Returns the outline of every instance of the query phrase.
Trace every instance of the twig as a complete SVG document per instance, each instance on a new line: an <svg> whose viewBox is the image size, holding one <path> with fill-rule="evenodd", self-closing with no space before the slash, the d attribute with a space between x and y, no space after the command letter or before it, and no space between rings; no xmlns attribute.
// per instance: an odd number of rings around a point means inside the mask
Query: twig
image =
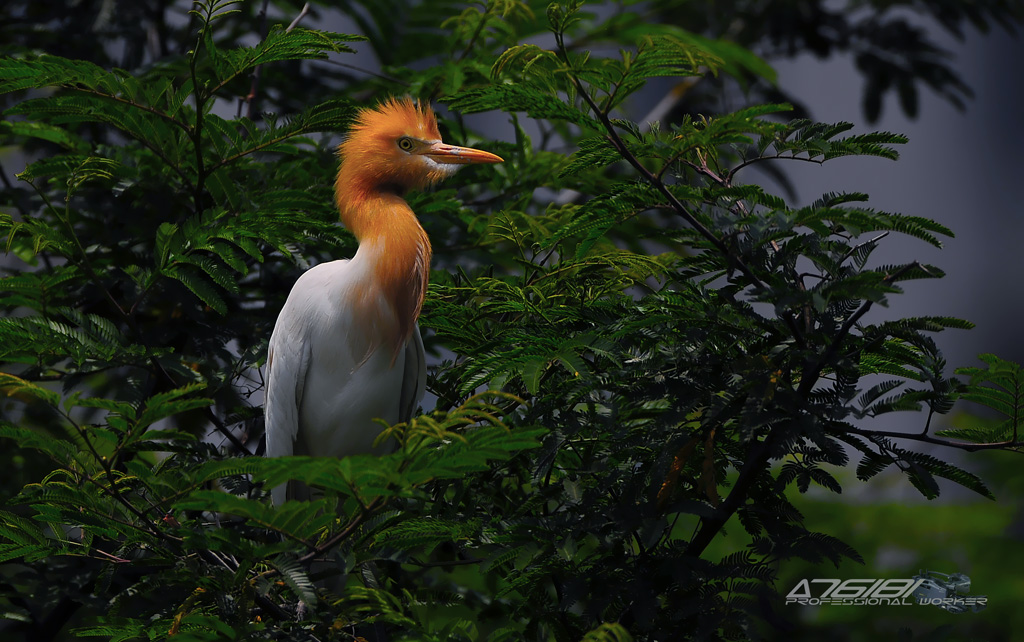
<svg viewBox="0 0 1024 642"><path fill-rule="evenodd" d="M188 124L175 118L160 110L123 97L88 88L77 86L56 85L68 89L93 95L117 102L144 111L169 123L190 134L191 130ZM126 131L121 127L122 131Z"/></svg>
<svg viewBox="0 0 1024 642"><path fill-rule="evenodd" d="M456 60L457 63L463 61L468 55L472 49L487 23L488 18L496 5L493 5L480 15L480 19L476 28L466 46Z"/></svg>
<svg viewBox="0 0 1024 642"><path fill-rule="evenodd" d="M197 217L201 216L203 212L203 196L205 189L205 182L207 174L203 152L203 119L207 97L201 89L202 85L199 80L196 63L199 48L202 41L200 37L189 59L189 70L194 89L193 98L195 106L195 126L186 130L193 145L196 159L196 181L194 187L194 212Z"/></svg>
<svg viewBox="0 0 1024 642"><path fill-rule="evenodd" d="M250 120L254 119L256 98L260 81L262 65L257 65L253 70L251 77L250 91L243 101L247 106L247 116ZM262 6L259 13L261 38L261 42L265 41L268 33L267 20L267 11L270 0L263 0ZM241 111L241 103L238 110Z"/></svg>
<svg viewBox="0 0 1024 642"><path fill-rule="evenodd" d="M306 2L300 12L292 22L288 26L285 31L287 33L291 32L299 23L309 12L310 7L310 3ZM264 13L266 6L266 2L264 5Z"/></svg>
<svg viewBox="0 0 1024 642"><path fill-rule="evenodd" d="M333 536L310 552L298 559L298 563L306 563L311 561L342 541L358 528L374 510L384 503L383 498L377 497L363 508L361 512L349 522L349 524L341 531Z"/></svg>
<svg viewBox="0 0 1024 642"><path fill-rule="evenodd" d="M243 103L248 106L246 116L251 121L256 117L256 102L262 71L262 65L258 65L253 68L249 92L244 98L240 98L237 115L240 117ZM268 35L267 12L269 0L264 0L258 16L260 21L261 42L265 41ZM310 3L306 2L299 13L286 29L286 33L291 32L309 12Z"/></svg>
<svg viewBox="0 0 1024 642"><path fill-rule="evenodd" d="M813 163L821 165L825 163L824 159L818 159L793 155L782 155L781 153L773 156L758 156L740 163L730 170L727 178L730 182L737 172L742 169L755 163L768 160L794 160Z"/></svg>
<svg viewBox="0 0 1024 642"><path fill-rule="evenodd" d="M95 548L92 550L102 556L102 558L93 558L96 559L100 559L104 558L113 563L120 564L131 563L131 560L125 559L111 554L98 548Z"/></svg>
<svg viewBox="0 0 1024 642"><path fill-rule="evenodd" d="M864 247L878 242L888 236L891 232L885 231L880 234L868 240L851 247L844 254L837 262L837 264L843 263L855 253Z"/></svg>
<svg viewBox="0 0 1024 642"><path fill-rule="evenodd" d="M397 84L409 87L411 83L383 73L373 71L354 65L332 60L324 60L320 62L337 66L355 71Z"/></svg>
<svg viewBox="0 0 1024 642"><path fill-rule="evenodd" d="M845 427L842 432L855 434L867 437L886 437L906 439L958 449L970 452L982 450L1003 449L1020 454L1024 454L1024 450L1011 450L1015 448L1024 447L1024 443L1014 439L998 442L991 442L977 443L949 441L922 433L907 433L895 431L881 431L867 430L850 427Z"/></svg>

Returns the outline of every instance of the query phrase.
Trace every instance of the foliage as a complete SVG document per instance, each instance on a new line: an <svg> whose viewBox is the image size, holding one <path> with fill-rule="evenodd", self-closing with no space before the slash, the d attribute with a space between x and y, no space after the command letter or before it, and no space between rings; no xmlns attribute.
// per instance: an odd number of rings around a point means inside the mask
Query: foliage
<svg viewBox="0 0 1024 642"><path fill-rule="evenodd" d="M499 0L482 3L344 3L364 37L265 22L255 40L251 2L198 2L179 29L159 32L151 60L140 53L125 70L64 53L75 44L30 41L0 60L0 90L9 100L0 135L34 155L14 184L5 186L0 227L12 263L0 284L0 388L6 396L0 439L18 446L0 460L16 472L0 515L0 598L8 632L36 641L71 636L114 639L561 640L746 639L780 616L771 610L781 560L860 560L856 550L805 520L790 497L815 485L836 493L852 453L862 482L894 466L928 499L939 495L938 476L991 498L982 479L916 446L932 442L967 450L1019 450L1022 370L993 356L951 379L931 334L970 323L940 316L871 323L869 312L914 280L943 276L934 265L878 265L872 254L891 232L937 246L951 231L929 219L871 209L864 193L833 193L801 208L745 180L748 168L862 155L895 160L902 136L791 117L789 104L758 101L727 114L693 108L660 124L627 118L638 91L667 77L715 87L715 77L763 87L773 72L744 47L775 33L751 34L740 44L662 24L642 28L634 11L601 18L575 1L550 5ZM421 323L438 358L428 384L438 409L384 431L398 449L385 457L263 459L259 368L272 324L290 284L309 262L352 253L352 237L335 225L331 188L336 167L327 133L344 131L355 101L402 91L449 106L445 138L478 143L463 113L507 111L515 140L479 144L506 157L504 165L466 170L439 192L409 196L434 241L437 260ZM993 408L1005 421L932 433L932 416L949 412L958 397ZM1010 5L992 1L970 9L946 3L945 25L1014 19ZM330 70L359 46L370 47L386 67L368 80ZM870 418L898 411L925 411L920 434L868 429ZM272 507L267 490L292 478L319 490L315 500ZM747 545L712 555L727 524L748 534ZM622 48L616 55L588 49L609 40ZM651 3L662 18L681 8L673 3ZM960 91L962 86L940 77L932 86ZM417 70L428 54L442 62Z"/></svg>

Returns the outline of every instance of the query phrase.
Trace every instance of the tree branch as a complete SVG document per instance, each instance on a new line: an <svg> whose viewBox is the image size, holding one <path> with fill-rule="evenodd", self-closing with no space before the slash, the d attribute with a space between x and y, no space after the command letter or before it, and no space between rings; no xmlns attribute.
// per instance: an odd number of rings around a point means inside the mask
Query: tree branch
<svg viewBox="0 0 1024 642"><path fill-rule="evenodd" d="M762 161L771 160L793 160L807 162L822 165L825 161L822 159L807 158L793 155L782 155L781 153L773 156L758 156L740 163L730 170L726 178L731 182L736 173L740 170L746 167Z"/></svg>
<svg viewBox="0 0 1024 642"><path fill-rule="evenodd" d="M867 437L886 437L904 439L933 444L945 447L955 448L969 452L984 450L1005 449L1009 452L1024 454L1024 450L1014 450L1012 449L1024 447L1024 442L1014 439L998 442L975 443L950 441L928 435L924 433L907 433L895 431L883 431L867 430L850 427L842 431Z"/></svg>
<svg viewBox="0 0 1024 642"><path fill-rule="evenodd" d="M309 12L310 7L310 3L306 2L300 12L295 18L289 25L286 29L286 33L291 32ZM266 2L264 5L264 14L265 12Z"/></svg>
<svg viewBox="0 0 1024 642"><path fill-rule="evenodd" d="M359 526L365 521L368 516L385 503L382 498L378 497L365 506L346 526L343 530L337 533L326 541L318 546L312 551L297 559L301 563L306 563L310 562L348 537Z"/></svg>
<svg viewBox="0 0 1024 642"><path fill-rule="evenodd" d="M664 195L673 210L720 252L731 260L736 267L750 282L755 287L761 289L765 288L764 283L743 260L732 252L726 243L700 222L663 182L632 154L619 134L607 113L603 111L575 74L571 72L567 75L580 95L605 129L609 141L623 159L627 161L647 182ZM792 316L788 312L784 312L781 317L799 346L804 347L804 338ZM565 47L563 35L556 31L555 36L563 62L571 67Z"/></svg>
<svg viewBox="0 0 1024 642"><path fill-rule="evenodd" d="M761 441L756 441L748 453L747 458L731 491L711 516L702 518L699 529L691 539L685 550L686 555L700 556L725 524L746 500L757 476L762 470L770 458L772 446L780 433L774 429Z"/></svg>

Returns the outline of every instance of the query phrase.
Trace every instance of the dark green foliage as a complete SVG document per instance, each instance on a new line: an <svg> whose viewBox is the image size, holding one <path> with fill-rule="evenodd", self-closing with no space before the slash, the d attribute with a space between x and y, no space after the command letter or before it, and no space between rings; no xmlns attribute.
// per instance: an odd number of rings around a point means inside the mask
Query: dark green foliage
<svg viewBox="0 0 1024 642"><path fill-rule="evenodd" d="M940 436L977 444L999 443L1014 444L1018 441L1018 433L1024 421L1024 373L1019 364L1009 362L991 354L982 354L979 358L986 364L987 368L967 367L957 369L956 373L969 378L970 388L961 395L962 399L988 408L997 413L998 419L982 426L941 431L936 434Z"/></svg>
<svg viewBox="0 0 1024 642"><path fill-rule="evenodd" d="M891 133L849 134L852 124L815 124L777 101L718 114L702 101L730 77L761 97L773 71L742 45L797 42L775 15L730 41L712 38L723 7L758 14L749 3L651 3L651 16L689 15L699 5L712 37L642 20L627 10L599 20L580 3L342 2L385 68L367 81L337 70L360 37L283 24L260 27L252 4L208 0L177 26L154 30L154 50L128 36L121 70L109 57L5 22L0 84L7 103L0 138L33 154L16 184L3 186L0 230L8 255L0 285L1 465L13 470L0 512L0 631L13 639L336 640L605 640L747 639L770 621L779 564L793 558L836 564L861 555L834 535L816 532L789 499L816 486L839 494L844 466L864 481L896 468L928 499L940 494L939 477L992 497L979 477L916 447L921 442L976 449L1019 449L1024 383L1020 367L990 356L951 379L931 334L972 324L943 316L873 322L870 311L919 279L943 277L940 268L912 261L880 265L873 252L894 232L937 246L953 232L927 218L873 210L862 193L829 193L804 208L747 181L746 167L864 155L894 160L905 138ZM438 410L384 431L397 450L383 457L261 459L260 370L274 318L301 268L353 252L353 239L334 223L332 135L344 130L356 104L404 91L460 113L507 111L515 140L501 143L442 113L444 137L502 153L504 165L466 170L436 193L408 195L435 244L435 268L421 322L429 349L446 356L429 373ZM693 100L658 124L629 120L639 90L663 77L694 83ZM920 76L893 68L872 68L871 83L895 76L907 108L921 80L958 99L964 88L938 64ZM838 47L814 20L825 18L867 43L879 40L861 22L815 8L800 44L818 52ZM932 417L948 413L957 399L984 404L1001 418L975 427L933 432ZM1015 19L1014 6L943 2L945 26ZM314 500L271 507L267 490L291 479L318 489ZM875 431L870 419L895 411L919 418L919 432ZM522 42L550 30L554 48ZM929 50L925 41L903 47L909 60ZM129 10L104 25L142 18Z"/></svg>

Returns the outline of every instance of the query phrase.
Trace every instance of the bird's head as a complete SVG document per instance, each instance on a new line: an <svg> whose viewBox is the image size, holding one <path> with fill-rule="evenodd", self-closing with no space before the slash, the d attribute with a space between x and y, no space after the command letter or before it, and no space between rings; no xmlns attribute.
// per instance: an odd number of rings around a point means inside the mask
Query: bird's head
<svg viewBox="0 0 1024 642"><path fill-rule="evenodd" d="M474 163L498 163L504 160L498 156L478 149L449 145L442 142L435 117L430 108L413 102L410 97L400 99L392 98L375 107L360 111L346 139L339 148L343 163L340 172L365 188L382 189L399 193L433 183L452 174L463 165Z"/></svg>

